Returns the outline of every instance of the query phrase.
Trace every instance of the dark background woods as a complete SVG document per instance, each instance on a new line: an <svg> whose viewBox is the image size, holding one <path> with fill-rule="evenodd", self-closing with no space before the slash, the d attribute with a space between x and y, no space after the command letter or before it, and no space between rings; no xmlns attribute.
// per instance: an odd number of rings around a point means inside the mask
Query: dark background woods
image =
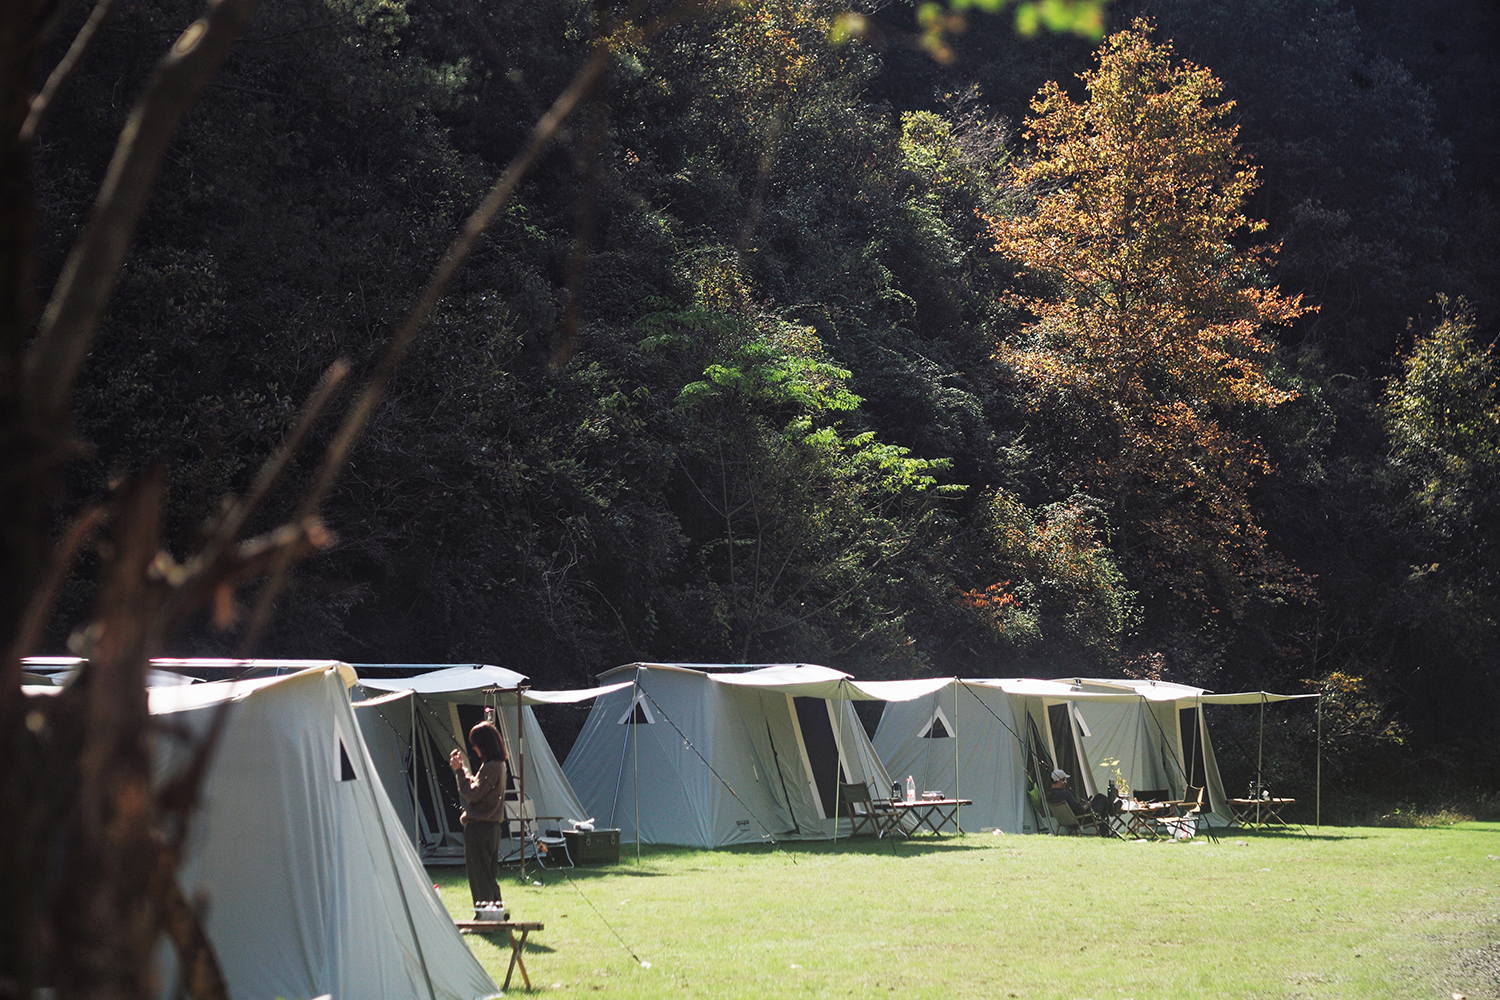
<svg viewBox="0 0 1500 1000"><path fill-rule="evenodd" d="M1328 696L1331 778L1356 785L1378 778L1433 790L1452 782L1495 788L1497 404L1486 366L1497 327L1497 12L1476 0L1426 4L1155 0L1112 9L1113 27L1148 13L1180 54L1215 71L1263 182L1247 209L1283 247L1272 282L1320 307L1272 337L1274 380L1298 398L1271 410L1222 413L1223 426L1264 448L1275 466L1250 495L1275 571L1220 567L1191 578L1133 545L1143 506L1087 493L1073 471L1088 425L1028 408L1014 374L993 357L1021 320L1001 299L1017 280L976 215L1023 212L1027 202L1003 183L1031 96L1048 79L1073 88L1094 47L1071 37L1016 38L1006 21L974 16L947 66L905 43L911 8L884 8L871 41L834 49L825 38L836 4L753 4L689 22L617 59L604 91L537 167L421 337L323 513L341 544L301 566L256 654L369 662L494 661L529 674L538 687L583 686L595 672L628 660L824 662L862 676L1148 673L1218 689L1322 690ZM586 53L590 8L565 1L268 0L180 132L79 389L76 432L93 450L72 466L60 517L154 460L170 470L168 537L186 553L225 493L242 493L329 362L343 355L366 373L460 222ZM36 145L41 293L52 283L96 190L124 115L158 56L198 10L175 0L121 4ZM92 565L70 580L44 652L61 652L93 600ZM231 653L238 636L201 625L180 638L179 655ZM1446 322L1446 352L1415 370L1402 359ZM294 476L263 513L265 528L285 520L302 485ZM1424 412L1470 412L1458 433L1423 424Z"/></svg>

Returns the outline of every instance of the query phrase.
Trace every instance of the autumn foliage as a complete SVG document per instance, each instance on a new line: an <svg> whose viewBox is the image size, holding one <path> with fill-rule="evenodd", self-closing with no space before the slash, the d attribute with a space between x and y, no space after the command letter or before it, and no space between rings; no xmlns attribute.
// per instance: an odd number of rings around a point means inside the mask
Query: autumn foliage
<svg viewBox="0 0 1500 1000"><path fill-rule="evenodd" d="M1246 218L1242 205L1256 186L1256 171L1240 156L1219 83L1208 70L1175 60L1170 44L1153 42L1151 26L1140 20L1102 45L1096 67L1080 76L1090 95L1081 103L1051 82L1034 98L1026 128L1033 156L1013 167L1011 182L1035 201L1031 211L1013 217L985 216L996 250L1022 265L1021 289L1010 300L1027 318L1019 335L1000 344L997 355L1020 380L1035 417L1069 425L1060 437L1074 441L1066 472L1071 486L1109 499L1113 523L1135 527L1116 543L1145 584L1209 608L1236 608L1248 594L1243 581L1276 577L1246 496L1255 478L1269 467L1259 443L1235 429L1238 413L1276 406L1294 397L1270 378L1264 328L1293 321L1309 308L1261 282L1275 249L1245 242L1264 225Z"/></svg>

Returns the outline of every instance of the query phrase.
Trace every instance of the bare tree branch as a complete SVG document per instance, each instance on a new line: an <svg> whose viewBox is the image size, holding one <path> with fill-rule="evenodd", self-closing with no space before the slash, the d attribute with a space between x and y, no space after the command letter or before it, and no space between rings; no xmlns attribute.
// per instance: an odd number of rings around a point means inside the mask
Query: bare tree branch
<svg viewBox="0 0 1500 1000"><path fill-rule="evenodd" d="M62 87L76 70L112 10L114 0L98 0L88 19L75 37L68 51L49 76L41 92L33 98L27 117L21 128L19 136L21 142L28 144L33 141Z"/></svg>

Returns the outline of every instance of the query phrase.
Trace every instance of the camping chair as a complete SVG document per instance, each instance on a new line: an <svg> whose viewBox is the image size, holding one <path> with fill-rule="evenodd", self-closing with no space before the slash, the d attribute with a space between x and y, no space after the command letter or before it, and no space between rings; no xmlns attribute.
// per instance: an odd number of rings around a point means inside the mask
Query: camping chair
<svg viewBox="0 0 1500 1000"><path fill-rule="evenodd" d="M1081 815L1076 814L1066 802L1048 802L1047 805L1052 817L1058 825L1058 833L1071 828L1081 834L1087 829L1097 834L1104 832L1111 832L1108 827L1100 827L1100 818L1088 811Z"/></svg>
<svg viewBox="0 0 1500 1000"><path fill-rule="evenodd" d="M877 801L872 798L868 786L863 783L848 784L839 782L838 792L845 816L851 820L851 837L865 833L880 838L887 832L905 833L901 826L901 815L891 808L888 801Z"/></svg>
<svg viewBox="0 0 1500 1000"><path fill-rule="evenodd" d="M527 857L533 857L539 861L545 852L540 843L538 823L533 799L529 796L519 803L513 792L506 796L501 847L501 864L517 863Z"/></svg>

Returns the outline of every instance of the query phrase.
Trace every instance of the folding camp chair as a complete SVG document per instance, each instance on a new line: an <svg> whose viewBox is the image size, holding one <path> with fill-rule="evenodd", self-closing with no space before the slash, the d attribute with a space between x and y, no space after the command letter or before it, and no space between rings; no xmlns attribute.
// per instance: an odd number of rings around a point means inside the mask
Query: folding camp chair
<svg viewBox="0 0 1500 1000"><path fill-rule="evenodd" d="M1100 827L1100 818L1088 811L1081 815L1076 814L1066 802L1048 802L1047 805L1053 819L1057 822L1060 831L1067 829L1074 829L1080 834L1087 830L1096 834L1115 832L1107 826Z"/></svg>
<svg viewBox="0 0 1500 1000"><path fill-rule="evenodd" d="M527 857L540 861L546 850L541 844L534 800L529 796L519 803L514 793L508 793L505 802L505 818L502 828L504 832L501 844L501 865L523 862Z"/></svg>
<svg viewBox="0 0 1500 1000"><path fill-rule="evenodd" d="M850 837L866 833L878 838L888 832L905 834L899 813L891 808L887 800L878 801L873 799L866 784L861 783L851 784L839 782L838 792L845 816L852 822Z"/></svg>

